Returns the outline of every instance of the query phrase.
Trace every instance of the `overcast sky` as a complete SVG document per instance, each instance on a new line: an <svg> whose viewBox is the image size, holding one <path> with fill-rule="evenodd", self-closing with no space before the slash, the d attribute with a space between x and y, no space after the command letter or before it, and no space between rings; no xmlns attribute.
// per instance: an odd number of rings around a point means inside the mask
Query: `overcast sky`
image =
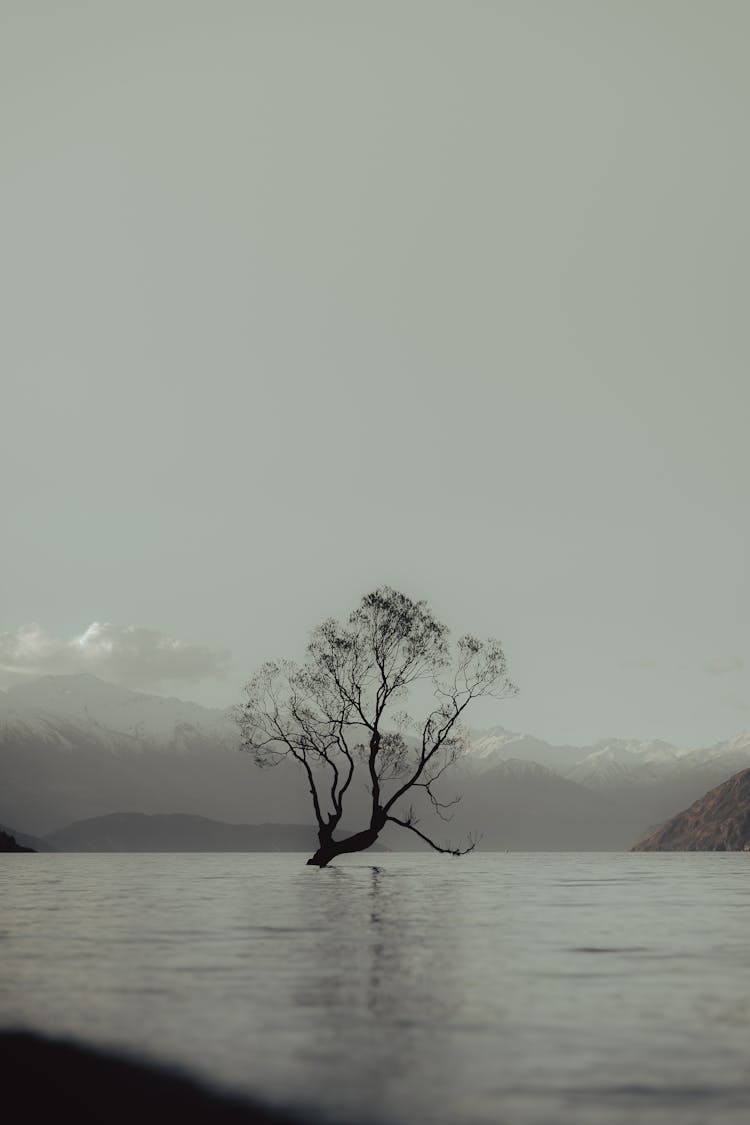
<svg viewBox="0 0 750 1125"><path fill-rule="evenodd" d="M223 706L263 658L299 654L311 627L383 582L425 599L452 629L500 636L521 696L478 713L475 720L578 743L614 734L704 745L750 725L748 468L750 6L743 0L344 2L0 0L2 493L0 661L8 673L83 668ZM124 664L96 657L116 645L129 649Z"/></svg>

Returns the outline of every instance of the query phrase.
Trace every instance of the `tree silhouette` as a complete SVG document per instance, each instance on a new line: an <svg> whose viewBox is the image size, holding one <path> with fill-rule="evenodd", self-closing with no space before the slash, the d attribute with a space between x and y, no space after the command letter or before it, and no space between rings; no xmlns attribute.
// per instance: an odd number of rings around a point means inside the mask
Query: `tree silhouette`
<svg viewBox="0 0 750 1125"><path fill-rule="evenodd" d="M458 856L473 849L477 840L470 838L464 848L439 845L419 828L413 806L404 807L407 796L420 789L443 820L451 819L449 809L460 799L441 801L432 787L463 751L466 739L459 724L472 701L485 695L503 699L517 692L506 673L506 662L500 642L461 636L451 662L447 628L436 620L426 604L384 586L365 596L344 624L329 618L313 632L303 665L285 661L265 663L245 687L246 701L237 711L243 749L252 752L258 766L269 767L293 758L306 778L318 827L319 847L307 863L323 867L340 854L369 849L389 821L411 831L437 851ZM344 801L356 779L363 778L370 796L369 825L342 840L333 838L344 813ZM402 708L417 681L428 681L432 688L432 704L425 718L416 723Z"/></svg>

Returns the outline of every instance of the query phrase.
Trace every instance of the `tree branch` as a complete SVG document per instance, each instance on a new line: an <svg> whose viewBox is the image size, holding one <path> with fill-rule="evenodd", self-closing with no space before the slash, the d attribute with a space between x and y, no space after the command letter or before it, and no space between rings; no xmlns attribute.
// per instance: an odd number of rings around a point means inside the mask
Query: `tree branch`
<svg viewBox="0 0 750 1125"><path fill-rule="evenodd" d="M433 849L440 853L458 856L464 855L474 850L477 842L476 838L469 837L469 845L464 849L455 849L438 845L412 823L408 821L403 821L396 817L389 814L386 819L396 824L413 832L429 845Z"/></svg>

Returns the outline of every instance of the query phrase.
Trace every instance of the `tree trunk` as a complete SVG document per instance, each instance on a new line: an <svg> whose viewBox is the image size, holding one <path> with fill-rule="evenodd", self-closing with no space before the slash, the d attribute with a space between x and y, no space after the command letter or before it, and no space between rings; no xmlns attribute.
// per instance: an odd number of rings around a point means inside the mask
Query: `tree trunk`
<svg viewBox="0 0 750 1125"><path fill-rule="evenodd" d="M307 861L307 865L326 867L337 855L366 850L374 844L378 837L380 829L369 828L340 841L334 841L330 833L319 832L320 845L313 856Z"/></svg>

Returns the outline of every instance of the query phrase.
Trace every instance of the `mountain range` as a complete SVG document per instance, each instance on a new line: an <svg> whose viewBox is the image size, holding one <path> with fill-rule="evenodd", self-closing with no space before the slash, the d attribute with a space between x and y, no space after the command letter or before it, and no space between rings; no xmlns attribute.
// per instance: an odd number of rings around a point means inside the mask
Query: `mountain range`
<svg viewBox="0 0 750 1125"><path fill-rule="evenodd" d="M186 814L230 823L306 825L310 822L309 796L295 768L285 763L271 770L259 770L248 755L241 753L233 712L121 688L89 675L40 677L0 693L0 822L44 838L72 822L129 810L146 814ZM443 793L464 795L451 825L437 824L439 840L479 830L484 848L543 850L616 849L629 847L651 827L678 813L711 788L750 765L750 735L745 734L710 747L685 751L659 741L606 740L589 747L560 746L498 727L470 733L467 753L445 779ZM367 792L352 788L348 815L354 825L367 807ZM384 840L392 848L419 844L412 834L392 833ZM426 811L423 825L435 827Z"/></svg>

